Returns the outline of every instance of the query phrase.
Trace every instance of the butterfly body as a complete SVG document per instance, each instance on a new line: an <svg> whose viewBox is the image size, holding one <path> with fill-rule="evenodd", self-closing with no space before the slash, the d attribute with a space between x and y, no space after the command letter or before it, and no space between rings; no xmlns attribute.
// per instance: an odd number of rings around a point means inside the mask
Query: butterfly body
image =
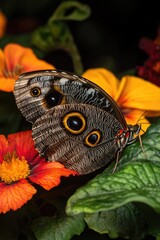
<svg viewBox="0 0 160 240"><path fill-rule="evenodd" d="M16 82L14 92L17 105L26 119L32 123L32 129L35 146L39 153L49 161L59 161L68 168L77 171L81 174L86 174L104 166L116 156L118 152L121 152L126 145L134 139L134 134L137 130L128 126L118 106L110 96L100 88L88 80L70 73L54 70L46 70L22 74Z"/></svg>

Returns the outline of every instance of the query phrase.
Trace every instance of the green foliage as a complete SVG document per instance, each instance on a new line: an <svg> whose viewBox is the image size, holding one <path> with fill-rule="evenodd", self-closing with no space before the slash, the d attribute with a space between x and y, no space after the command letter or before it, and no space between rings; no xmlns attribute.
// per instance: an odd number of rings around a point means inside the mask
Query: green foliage
<svg viewBox="0 0 160 240"><path fill-rule="evenodd" d="M56 10L52 16L51 16L46 25L41 27L34 32L32 36L32 42L35 46L43 51L49 51L58 49L62 49L68 53L72 58L75 71L78 74L82 74L83 70L83 68L81 62L79 53L70 30L66 22L70 20L79 21L85 20L90 14L90 10L88 6L89 5L82 4L75 1L66 1L68 2L63 2Z"/></svg>
<svg viewBox="0 0 160 240"><path fill-rule="evenodd" d="M102 234L106 233L109 234L110 238L124 237L126 239L130 237L130 239L142 239L143 236L144 238L145 232L145 228L146 222L142 211L139 210L134 204L130 203L119 208L112 210L108 211L96 212L92 214L85 214L85 220L89 227L90 228L99 233Z"/></svg>
<svg viewBox="0 0 160 240"><path fill-rule="evenodd" d="M147 230L156 233L160 231L159 225L158 227L158 231L155 223L155 230L153 226L154 217L148 221L145 217L146 211L142 212L136 204L142 202L144 206L148 205L151 207L153 216L157 216L159 219L160 207L160 194L159 190L160 182L160 161L158 157L160 153L160 120L155 124L153 124L142 138L142 147L139 141L126 148L119 162L116 172L113 173L114 164L93 179L87 184L76 191L68 201L66 210L68 214L73 216L77 214L84 213L85 215L85 219L89 226L100 233L109 233L110 237L118 237L138 239L142 239L142 236L146 234L145 229L147 225ZM132 228L133 225L138 227Z"/></svg>
<svg viewBox="0 0 160 240"><path fill-rule="evenodd" d="M100 175L94 179L84 187L78 190L69 200L67 210L68 214L75 214L83 212L87 213L91 213L99 211L107 210L111 210L122 206L127 203L132 202L142 202L151 206L155 211L160 212L160 194L159 190L160 176L160 167L152 163L147 162L143 161L138 162L135 161L122 168L122 169L111 175L106 174Z"/></svg>
<svg viewBox="0 0 160 240"><path fill-rule="evenodd" d="M77 215L73 217L67 216L63 214L63 216L45 217L40 218L35 220L33 223L33 230L37 239L40 240L50 240L48 239L56 240L60 240L64 239L66 240L70 240L73 235L78 235L83 232L85 225L82 215Z"/></svg>

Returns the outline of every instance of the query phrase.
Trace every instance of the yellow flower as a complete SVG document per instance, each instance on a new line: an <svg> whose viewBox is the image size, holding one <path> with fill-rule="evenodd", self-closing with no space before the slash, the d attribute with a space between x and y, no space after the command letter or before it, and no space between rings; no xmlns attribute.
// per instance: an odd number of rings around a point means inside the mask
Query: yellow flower
<svg viewBox="0 0 160 240"><path fill-rule="evenodd" d="M5 15L3 14L1 10L0 11L0 38L3 37L6 27L7 23L7 19Z"/></svg>
<svg viewBox="0 0 160 240"><path fill-rule="evenodd" d="M14 84L16 79L18 78L19 74L29 71L40 70L50 69L54 69L54 66L42 60L38 59L31 49L29 48L24 47L18 44L14 44L10 43L10 44L6 45L4 49L5 50L0 49L0 90L8 92L12 92L14 88Z"/></svg>
<svg viewBox="0 0 160 240"><path fill-rule="evenodd" d="M143 131L149 126L149 121L143 115L150 117L156 116L160 115L160 88L153 84L138 77L132 76L123 76L120 82L115 75L109 71L103 68L96 68L94 69L90 69L84 72L83 76L99 86L109 94L116 102L120 108L128 124L132 124L133 125L138 123L140 119L143 124Z"/></svg>

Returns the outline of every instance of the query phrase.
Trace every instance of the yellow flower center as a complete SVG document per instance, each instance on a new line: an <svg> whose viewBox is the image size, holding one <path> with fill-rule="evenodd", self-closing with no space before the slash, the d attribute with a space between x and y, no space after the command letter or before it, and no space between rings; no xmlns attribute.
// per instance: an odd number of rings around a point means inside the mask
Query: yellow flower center
<svg viewBox="0 0 160 240"><path fill-rule="evenodd" d="M26 178L30 173L29 165L28 164L24 157L18 158L15 153L9 153L7 154L6 154L3 161L0 165L0 177L1 181L3 181L7 184L18 181L18 180Z"/></svg>
<svg viewBox="0 0 160 240"><path fill-rule="evenodd" d="M23 66L17 64L12 71L6 70L8 69L4 69L4 72L3 73L6 78L14 78L21 74L22 70L23 70Z"/></svg>

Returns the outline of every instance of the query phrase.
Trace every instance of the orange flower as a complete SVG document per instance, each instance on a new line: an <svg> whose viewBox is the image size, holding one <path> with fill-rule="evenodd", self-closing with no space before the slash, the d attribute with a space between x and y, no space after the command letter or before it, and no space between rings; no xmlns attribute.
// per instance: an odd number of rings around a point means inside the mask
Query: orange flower
<svg viewBox="0 0 160 240"><path fill-rule="evenodd" d="M54 66L42 60L38 59L31 49L29 48L24 47L17 44L9 44L5 46L4 50L0 49L0 90L8 92L12 92L14 88L14 85L15 81L21 73L29 71L37 70L54 69Z"/></svg>
<svg viewBox="0 0 160 240"><path fill-rule="evenodd" d="M125 117L128 124L136 124L142 118L141 122L146 123L143 128L144 131L149 125L149 121L143 117L145 116L156 116L160 115L160 88L155 85L140 78L133 76L126 76L122 77L121 81L118 80L114 74L107 70L102 68L98 68L96 69L90 69L86 71L82 76L86 78L98 85L104 90L116 101Z"/></svg>
<svg viewBox="0 0 160 240"><path fill-rule="evenodd" d="M7 19L5 15L3 14L1 10L0 11L0 38L3 37L6 27L7 23Z"/></svg>
<svg viewBox="0 0 160 240"><path fill-rule="evenodd" d="M45 162L44 158L40 158L39 155L35 149L31 135L31 131L26 131L22 132L8 135L8 140L4 135L0 135L0 213L5 213L10 210L14 210L14 211L18 209L29 200L30 200L37 191L33 185L32 187L31 182L38 184L44 188L44 189L49 190L59 184L61 176L66 176L78 174L76 172L65 168L63 165L57 162Z"/></svg>

